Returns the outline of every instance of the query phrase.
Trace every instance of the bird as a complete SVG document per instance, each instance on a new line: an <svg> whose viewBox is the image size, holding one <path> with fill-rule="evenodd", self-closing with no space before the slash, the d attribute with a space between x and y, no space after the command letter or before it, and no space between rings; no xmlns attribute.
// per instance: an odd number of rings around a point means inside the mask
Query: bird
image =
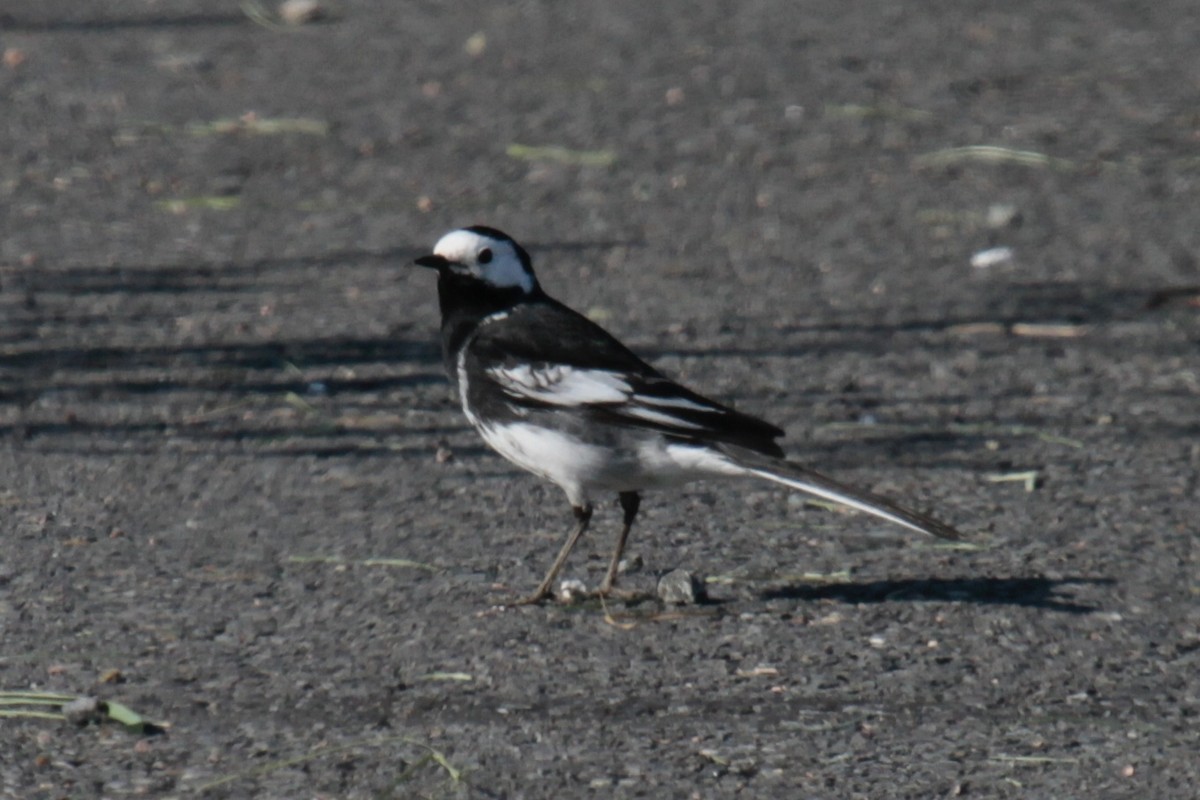
<svg viewBox="0 0 1200 800"><path fill-rule="evenodd" d="M570 504L575 522L554 561L535 591L514 604L537 604L551 597L554 583L592 518L594 497L615 491L624 516L604 578L596 593L601 597L613 594L624 549L645 491L674 487L705 478L760 478L861 511L921 533L948 540L964 538L956 528L884 497L846 485L787 459L777 440L785 434L779 427L708 398L684 386L649 365L599 325L546 293L537 279L529 253L508 234L488 226L476 225L450 231L437 241L431 253L414 259L414 265L435 270L441 320L440 333L444 367L467 419L490 447L514 464L562 488Z"/></svg>

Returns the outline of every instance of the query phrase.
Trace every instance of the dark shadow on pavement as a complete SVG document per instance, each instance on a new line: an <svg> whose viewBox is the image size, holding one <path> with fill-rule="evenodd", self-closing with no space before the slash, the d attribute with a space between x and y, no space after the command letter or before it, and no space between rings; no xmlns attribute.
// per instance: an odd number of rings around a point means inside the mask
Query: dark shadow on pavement
<svg viewBox="0 0 1200 800"><path fill-rule="evenodd" d="M844 317L775 325L766 336L791 342L786 347L758 343L755 321L742 322L748 344L732 347L694 345L686 342L638 348L643 357L720 358L804 357L816 349L825 352L890 353L896 346L895 335L932 336L921 345L932 352L961 350L966 344L1022 342L1058 346L1112 348L1112 343L1102 338L1069 335L1055 343L1055 334L1038 335L1036 330L1022 332L1019 326L1058 325L1083 327L1131 321L1190 307L1200 293L1200 286L1097 287L1073 282L1031 282L1008 285L1004 290L979 299L976 309L945 312L931 308L927 300L912 300L907 307L894 305L895 322L863 318L857 309L843 313ZM1186 354L1188 345L1153 344L1168 355ZM1139 350L1147 347L1146 340L1131 342L1129 346ZM797 337L820 337L797 343Z"/></svg>
<svg viewBox="0 0 1200 800"><path fill-rule="evenodd" d="M9 282L29 293L50 292L71 295L118 293L170 293L200 290L223 290L227 291L260 290L266 287L295 287L288 273L312 267L333 268L344 264L404 267L428 251L430 246L399 245L380 249L351 248L277 258L259 258L154 264L124 262L119 265L104 264L63 266L39 265L35 268L10 269ZM639 239L562 241L530 242L528 246L539 251L578 253L645 246Z"/></svg>
<svg viewBox="0 0 1200 800"><path fill-rule="evenodd" d="M195 345L96 346L48 347L0 354L0 368L42 370L98 370L135 369L231 368L275 370L294 364L302 368L370 362L399 363L404 362L437 365L440 374L440 351L434 341L412 341L397 337L368 339L337 338ZM228 384L231 379L214 377L213 381Z"/></svg>
<svg viewBox="0 0 1200 800"><path fill-rule="evenodd" d="M905 579L806 585L792 585L768 589L761 594L762 599L833 600L855 604L893 602L963 602L984 605L1008 605L1040 608L1058 612L1082 614L1098 611L1096 607L1074 602L1072 596L1059 594L1063 589L1076 585L1110 586L1116 584L1115 579L1072 577L1058 579L1042 578L1002 578L989 577L966 579Z"/></svg>
<svg viewBox="0 0 1200 800"><path fill-rule="evenodd" d="M14 31L24 33L43 33L66 32L97 33L136 29L158 30L162 29L228 26L250 24L254 21L245 13L195 13L172 16L162 15L150 15L139 17L110 17L98 16L81 19L33 19L20 17L14 14L0 14L0 30Z"/></svg>

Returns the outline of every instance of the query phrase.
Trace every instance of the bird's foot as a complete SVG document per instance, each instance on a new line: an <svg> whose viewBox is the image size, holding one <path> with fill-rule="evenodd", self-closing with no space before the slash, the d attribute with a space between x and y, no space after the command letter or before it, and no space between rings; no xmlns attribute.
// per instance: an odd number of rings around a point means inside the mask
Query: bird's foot
<svg viewBox="0 0 1200 800"><path fill-rule="evenodd" d="M493 607L497 610L555 602L564 605L576 604L589 598L627 603L639 603L655 599L653 593L623 589L603 585L597 589L588 591L582 582L577 580L564 580L555 592L549 587L540 587L532 593L519 599L497 601Z"/></svg>
<svg viewBox="0 0 1200 800"><path fill-rule="evenodd" d="M539 605L554 598L549 590L543 591L539 590L525 597L506 603L506 605L513 607L517 607L533 605Z"/></svg>
<svg viewBox="0 0 1200 800"><path fill-rule="evenodd" d="M496 611L502 611L508 609L541 604L555 600L554 593L540 588L532 593L523 597L512 597L511 595L491 598L491 608Z"/></svg>

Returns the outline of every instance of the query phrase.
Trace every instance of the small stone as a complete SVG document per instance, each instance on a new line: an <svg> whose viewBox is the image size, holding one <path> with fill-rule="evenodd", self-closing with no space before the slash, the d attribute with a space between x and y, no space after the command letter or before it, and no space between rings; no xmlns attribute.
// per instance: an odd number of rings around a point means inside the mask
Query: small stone
<svg viewBox="0 0 1200 800"><path fill-rule="evenodd" d="M556 597L559 602L565 604L571 604L583 598L587 595L587 586L583 581L573 578L563 580L560 584Z"/></svg>
<svg viewBox="0 0 1200 800"><path fill-rule="evenodd" d="M1014 258L1014 252L1011 248L1002 246L988 249L977 252L970 258L970 265L976 269L985 269L1010 263Z"/></svg>
<svg viewBox="0 0 1200 800"><path fill-rule="evenodd" d="M99 721L103 718L105 712L101 702L95 697L80 697L65 704L61 707L62 712L67 721L80 726Z"/></svg>
<svg viewBox="0 0 1200 800"><path fill-rule="evenodd" d="M706 598L706 587L702 580L689 571L681 569L677 569L664 575L659 581L657 589L659 598L665 603L673 605L689 605L701 602Z"/></svg>
<svg viewBox="0 0 1200 800"><path fill-rule="evenodd" d="M317 0L285 0L278 7L278 14L280 19L287 24L298 25L314 22L322 18L325 14L325 10Z"/></svg>
<svg viewBox="0 0 1200 800"><path fill-rule="evenodd" d="M995 230L1017 225L1021 219L1020 212L1015 205L1003 203L989 205L986 214L986 223L988 227Z"/></svg>
<svg viewBox="0 0 1200 800"><path fill-rule="evenodd" d="M482 32L476 32L469 37L464 44L463 48L466 54L474 58L478 58L485 52L487 45L487 36Z"/></svg>

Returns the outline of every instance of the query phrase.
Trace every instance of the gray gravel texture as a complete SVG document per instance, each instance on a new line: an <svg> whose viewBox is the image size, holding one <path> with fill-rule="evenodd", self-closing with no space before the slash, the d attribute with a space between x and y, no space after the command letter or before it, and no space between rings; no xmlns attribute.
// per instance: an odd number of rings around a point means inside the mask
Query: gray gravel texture
<svg viewBox="0 0 1200 800"><path fill-rule="evenodd" d="M42 689L118 702L165 726L142 736L117 726L0 716L0 798L129 797L1194 798L1200 785L1197 467L1200 462L1200 19L1193 2L647 3L330 1L327 19L293 29L260 18L271 6L200 0L7 0L0 20L0 691ZM865 517L819 508L768 484L708 484L646 497L624 585L652 593L660 575L681 568L707 578L707 604L491 608L534 586L572 522L562 494L488 453L463 421L439 371L432 276L405 266L449 228L480 222L503 228L530 247L546 289L601 321L666 372L787 428L790 454L835 476L937 511L972 535L976 550L951 550ZM565 577L599 581L620 511L606 501ZM1009 246L1013 257L973 269L973 254Z"/></svg>

